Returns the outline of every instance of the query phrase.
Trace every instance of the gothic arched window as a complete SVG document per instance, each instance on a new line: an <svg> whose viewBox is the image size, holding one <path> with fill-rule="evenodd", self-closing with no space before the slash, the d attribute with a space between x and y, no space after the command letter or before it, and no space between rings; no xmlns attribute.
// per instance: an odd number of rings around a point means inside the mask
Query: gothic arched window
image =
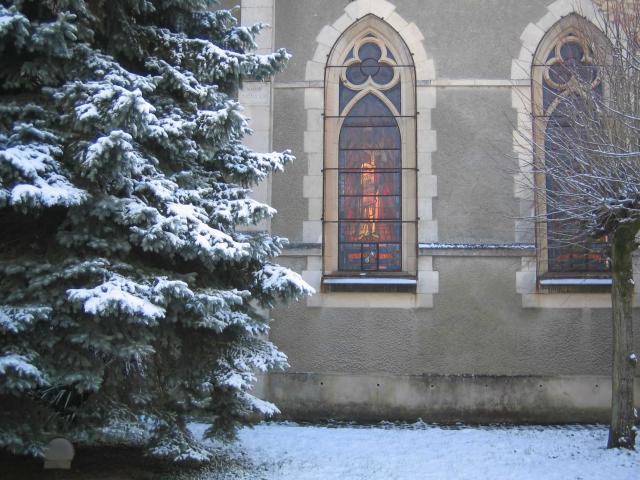
<svg viewBox="0 0 640 480"><path fill-rule="evenodd" d="M416 275L416 139L415 72L410 53L397 33L377 17L369 16L356 23L338 40L329 57L325 78L325 135L323 229L324 253L323 274L343 276L357 272L359 276L373 276Z"/></svg>
<svg viewBox="0 0 640 480"><path fill-rule="evenodd" d="M571 162L570 150L572 141L578 141L581 132L575 128L575 122L568 120L580 106L579 90L587 85L600 95L604 87L594 60L593 44L601 35L588 21L576 15L572 15L560 21L545 35L535 55L532 73L533 82L534 140L536 180L536 208L539 217L545 219L537 224L538 266L539 277L565 277L608 276L610 268L606 253L607 239L594 240L580 233L581 226L567 214L571 209L564 205L571 196L569 192L564 192L551 175L545 175L544 171L550 171L557 162Z"/></svg>

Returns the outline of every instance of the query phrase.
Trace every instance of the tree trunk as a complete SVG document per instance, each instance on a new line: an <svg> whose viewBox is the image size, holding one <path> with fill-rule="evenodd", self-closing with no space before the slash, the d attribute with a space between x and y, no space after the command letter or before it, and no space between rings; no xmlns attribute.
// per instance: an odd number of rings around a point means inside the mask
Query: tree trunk
<svg viewBox="0 0 640 480"><path fill-rule="evenodd" d="M634 448L636 433L634 427L635 422L634 401L634 376L637 359L633 351L633 333L632 304L634 289L633 277L632 254L635 248L635 235L638 229L634 226L622 226L613 234L612 243L612 296L613 334L613 361L611 422L607 448Z"/></svg>

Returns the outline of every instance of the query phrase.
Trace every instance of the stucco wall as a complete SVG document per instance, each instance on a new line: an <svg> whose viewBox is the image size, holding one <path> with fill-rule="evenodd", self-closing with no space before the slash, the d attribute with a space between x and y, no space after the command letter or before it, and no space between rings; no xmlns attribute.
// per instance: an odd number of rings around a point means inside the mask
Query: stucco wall
<svg viewBox="0 0 640 480"><path fill-rule="evenodd" d="M292 372L423 374L427 373L450 374L533 375L608 374L610 370L611 342L610 311L602 309L523 309L512 280L519 265L519 259L487 257L438 257L435 266L440 274L442 294L436 295L434 309L397 310L393 309L349 309L307 308L302 302L275 311L271 337L289 356ZM291 266L301 268L299 260Z"/></svg>
<svg viewBox="0 0 640 480"><path fill-rule="evenodd" d="M416 375L301 374L271 374L264 384L270 393L270 398L282 409L284 418L307 421L331 419L365 422L377 422L382 419L389 420L414 421L419 418L430 422L453 423L459 422L476 423L516 422L521 423L548 424L571 422L604 423L610 420L611 379L603 376L497 376L475 375ZM636 384L635 394L637 399L640 393L640 385Z"/></svg>
<svg viewBox="0 0 640 480"><path fill-rule="evenodd" d="M325 0L320 3L313 0L275 0L276 4L275 21L275 44L279 47L285 47L293 56L286 70L278 75L276 81L286 82L304 80L306 63L313 56L316 46L316 37L324 25L330 24L343 13L346 2L341 0Z"/></svg>
<svg viewBox="0 0 640 480"><path fill-rule="evenodd" d="M482 0L398 0L393 2L396 7L395 11L408 21L413 21L419 28L425 38L425 44L436 65L439 77L453 79L480 78L490 79L499 78L509 78L512 57L517 57L521 44L519 38L528 23L544 16L549 0ZM325 25L330 25L341 16L348 0L275 0L276 11L275 24L275 44L287 48L294 56L288 69L277 78L281 81L295 81L304 79L306 61L312 57L316 47L315 37Z"/></svg>
<svg viewBox="0 0 640 480"><path fill-rule="evenodd" d="M303 302L274 310L271 338L289 357L291 370L262 385L267 396L279 402L292 416L302 418L305 409L321 414L317 395L324 395L325 414L335 416L369 405L372 416L402 412L424 388L420 375L432 375L434 388L443 388L435 411L420 403L403 411L409 416L422 412L446 415L446 399L468 391L492 412L511 412L490 399L502 398L522 406L522 418L544 419L531 413L536 405L526 400L530 393L541 401L540 411L548 417L556 404L564 407L553 419L600 420L607 407L606 377L611 373L611 311L607 307L606 295L531 295L530 284L535 281L535 253L481 248L455 252L423 251L420 264L427 269L418 275L423 289L426 282L430 298L419 308L367 308L367 296L358 308L330 308L323 301ZM394 13L416 25L418 42L433 62L431 73L418 82L418 105L428 148L418 148L418 161L430 190L428 216L422 215L419 242L464 244L512 244L534 240L531 232L518 230L518 217L528 210L527 196L516 195L513 175L518 166L514 150L514 128L526 115L528 81L512 69L540 18L549 19L550 0L521 1L517 0L397 0ZM275 0L274 47L286 47L294 56L288 69L273 80L273 149L291 148L299 160L272 180L272 204L280 213L271 223L272 233L289 237L292 242L308 242L302 227L313 210L305 188L321 188L306 182L305 177L314 167L319 178L322 158L321 135L322 79L309 80L307 62L322 49L316 37L336 22L353 3L345 0ZM287 251L280 261L300 272L318 269L321 262L319 243L306 250ZM439 375L489 375L493 380L461 383ZM392 387L392 400L379 393L381 374ZM544 394L539 391L548 379L555 386ZM326 383L333 385L330 393L315 391ZM375 300L382 301L388 293L380 293ZM514 101L514 92L526 94Z"/></svg>
<svg viewBox="0 0 640 480"><path fill-rule="evenodd" d="M413 20L423 32L428 50L434 60L439 78L458 79L474 78L483 79L510 78L511 57L516 57L520 46L519 37L528 23L544 15L548 0L446 0L401 0L396 3L398 12Z"/></svg>
<svg viewBox="0 0 640 480"><path fill-rule="evenodd" d="M438 149L433 155L432 170L438 178L438 196L434 203L434 215L439 221L439 241L454 243L514 243L514 220L518 215L518 206L513 194L513 172L518 168L512 152L512 126L516 119L514 111L511 107L511 95L508 88L458 87L438 88L438 103L432 114L432 125L438 136Z"/></svg>
<svg viewBox="0 0 640 480"><path fill-rule="evenodd" d="M272 230L279 235L287 237L292 242L302 242L302 225L306 217L307 207L307 201L303 196L303 178L307 171L307 160L303 149L305 116L304 103L304 88L274 88L274 102L273 149L278 150L290 149L296 157L296 161L288 166L285 172L274 175L272 181L272 205L278 210L278 214L272 221Z"/></svg>

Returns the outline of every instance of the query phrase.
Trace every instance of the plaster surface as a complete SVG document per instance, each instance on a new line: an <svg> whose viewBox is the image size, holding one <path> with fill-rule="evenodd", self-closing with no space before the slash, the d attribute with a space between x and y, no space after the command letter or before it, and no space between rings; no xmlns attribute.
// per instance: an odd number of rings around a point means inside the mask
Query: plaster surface
<svg viewBox="0 0 640 480"><path fill-rule="evenodd" d="M519 0L485 0L481 2L474 0L398 0L392 2L396 12L404 18L415 23L424 37L425 48L433 59L439 78L456 79L510 79L512 57L517 59L521 46L520 36L528 23L545 15L549 0L534 0L526 2ZM312 58L316 47L315 37L325 25L329 25L342 14L348 2L341 0L323 0L321 9L316 0L275 0L276 16L275 46L287 48L294 56L288 69L277 77L277 81L299 81L304 79L306 61Z"/></svg>
<svg viewBox="0 0 640 480"><path fill-rule="evenodd" d="M515 113L511 106L511 93L509 88L471 88L453 87L438 89L438 105L432 112L433 127L438 135L438 149L433 155L432 170L438 177L438 197L434 201L434 211L439 227L439 240L443 242L464 243L514 242L514 220L520 213L513 191L513 172L518 168L512 152L512 124L515 120Z"/></svg>
<svg viewBox="0 0 640 480"><path fill-rule="evenodd" d="M296 161L286 167L284 173L277 173L272 176L272 206L277 209L278 213L272 221L272 233L286 237L292 242L302 242L302 225L307 213L307 200L303 196L303 178L308 169L306 156L303 149L305 117L304 102L304 89L274 89L273 149L279 151L289 148L296 157Z"/></svg>
<svg viewBox="0 0 640 480"><path fill-rule="evenodd" d="M303 421L317 421L321 419L349 420L365 423L376 423L382 420L414 421L420 419L427 422L456 423L530 423L539 424L608 422L609 416L611 382L608 377L588 375L580 376L491 376L451 375L419 375L409 376L326 374L272 374L268 379L269 400L276 402L282 410L282 418ZM635 397L639 399L640 388L636 382Z"/></svg>
<svg viewBox="0 0 640 480"><path fill-rule="evenodd" d="M515 274L520 265L518 257L447 257L434 258L434 266L440 277L440 293L436 294L433 309L355 309L309 308L300 303L276 309L270 338L288 355L292 372L419 374L428 373L451 374L529 375L609 375L611 360L611 322L609 309L523 309L514 282Z"/></svg>
<svg viewBox="0 0 640 480"><path fill-rule="evenodd" d="M522 290L536 283L525 266L536 260L529 251L521 258L509 250L483 251L482 255L453 252L426 258L417 276L426 272L439 279L426 307L387 308L396 297L380 292L376 304L342 303L303 302L274 310L271 340L288 355L291 367L287 373L270 375L262 385L262 393L280 405L288 418L403 419L536 422L604 420L610 399L611 312L605 303L583 302L585 295L552 294L528 304ZM422 228L433 237L418 238L422 242L510 244L516 242L533 243L533 236L519 232L519 218L528 215L529 195L516 193L513 174L519 166L514 156L513 132L528 114L527 77L514 71L514 63L525 61L524 46L535 46L538 24L568 13L562 0L483 0L397 0L394 14L416 24L411 36L424 47L434 77L421 77L418 88L419 123L418 160L423 178L417 197L428 193L420 205ZM344 0L275 0L275 47L284 46L295 55L288 70L275 79L273 149L291 148L299 160L273 179L272 203L280 212L271 225L273 233L289 237L294 242L317 243L320 237L322 145L321 110L323 106L322 73L318 68L325 40L338 32L331 26L345 18L345 7L360 8L378 0L351 2ZM319 284L321 259L319 248L279 259L299 272L312 273ZM307 61L313 63L312 76L307 78ZM640 331L639 316L636 312L636 331ZM525 93L514 101L514 93Z"/></svg>
<svg viewBox="0 0 640 480"><path fill-rule="evenodd" d="M427 49L434 59L439 78L456 79L510 79L511 61L512 57L517 57L521 46L520 35L532 18L536 19L545 14L548 0L484 0L480 2L476 0L403 0L396 3L398 12L403 12L417 24L423 32Z"/></svg>
<svg viewBox="0 0 640 480"><path fill-rule="evenodd" d="M320 3L315 0L276 0L275 17L276 28L275 35L275 46L280 47L285 47L293 56L287 69L276 76L276 81L282 82L289 81L302 81L305 77L306 62L313 57L317 45L316 37L323 27L330 24L343 14L346 2L339 0L324 0Z"/></svg>

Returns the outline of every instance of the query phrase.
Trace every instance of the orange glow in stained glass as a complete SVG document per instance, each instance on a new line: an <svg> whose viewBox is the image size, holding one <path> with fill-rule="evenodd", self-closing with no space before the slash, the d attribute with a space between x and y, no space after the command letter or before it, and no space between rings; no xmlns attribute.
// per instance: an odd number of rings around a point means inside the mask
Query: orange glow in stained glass
<svg viewBox="0 0 640 480"><path fill-rule="evenodd" d="M394 117L383 101L374 95L370 94L361 99L351 110L345 119L340 133L339 170L339 269L345 271L401 271L401 145L399 128Z"/></svg>

